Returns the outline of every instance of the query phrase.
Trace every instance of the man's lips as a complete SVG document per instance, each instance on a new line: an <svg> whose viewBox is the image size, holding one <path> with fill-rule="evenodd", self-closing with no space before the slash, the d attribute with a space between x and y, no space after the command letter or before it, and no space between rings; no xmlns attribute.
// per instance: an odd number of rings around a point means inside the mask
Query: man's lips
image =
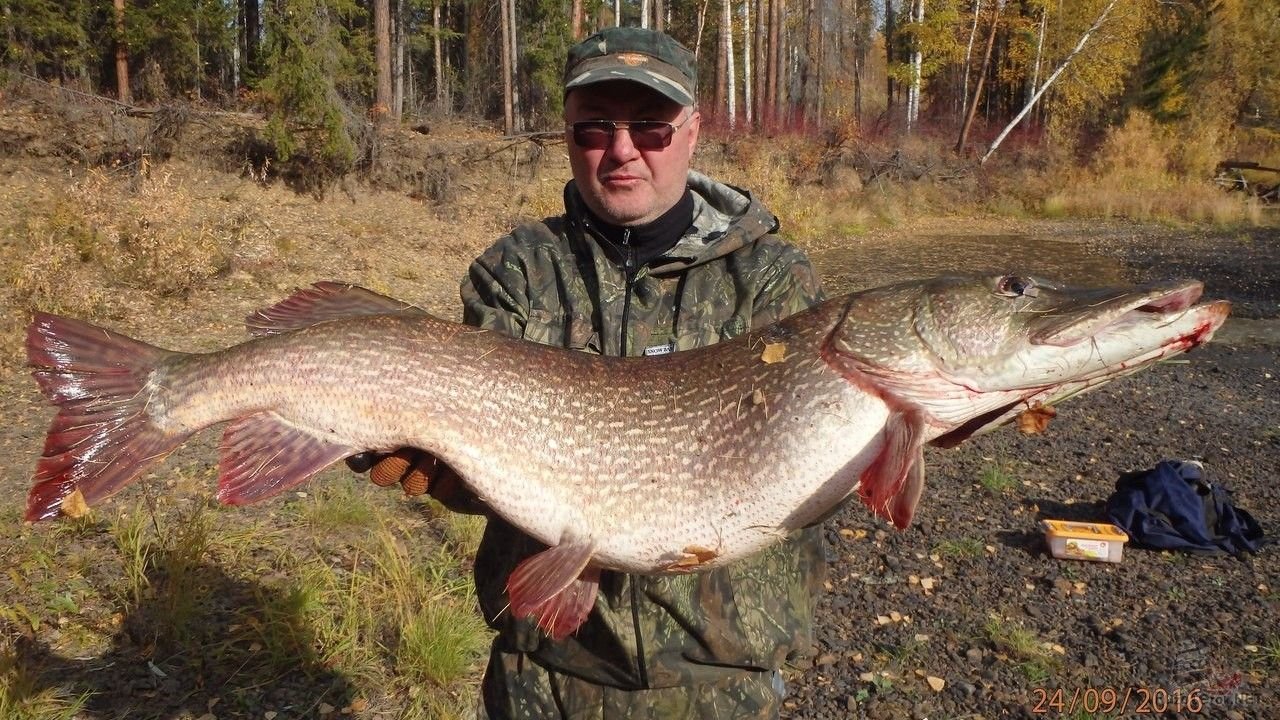
<svg viewBox="0 0 1280 720"><path fill-rule="evenodd" d="M602 186L625 186L635 184L642 181L641 177L629 175L620 174L607 176L601 179Z"/></svg>

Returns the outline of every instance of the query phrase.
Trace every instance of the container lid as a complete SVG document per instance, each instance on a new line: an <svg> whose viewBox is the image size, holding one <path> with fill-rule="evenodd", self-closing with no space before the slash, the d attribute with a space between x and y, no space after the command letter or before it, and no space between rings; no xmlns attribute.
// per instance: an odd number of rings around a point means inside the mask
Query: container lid
<svg viewBox="0 0 1280 720"><path fill-rule="evenodd" d="M1107 523L1094 523L1057 520L1042 520L1048 535L1054 537L1116 541L1124 542L1128 540L1127 534L1113 524Z"/></svg>

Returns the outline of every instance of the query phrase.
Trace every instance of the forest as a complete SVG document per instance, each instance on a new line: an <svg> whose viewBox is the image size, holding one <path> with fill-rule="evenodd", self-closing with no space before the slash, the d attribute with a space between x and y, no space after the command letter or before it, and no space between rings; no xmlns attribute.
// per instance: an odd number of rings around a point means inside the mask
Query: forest
<svg viewBox="0 0 1280 720"><path fill-rule="evenodd" d="M623 23L665 30L693 50L698 58L701 112L724 133L797 132L817 138L925 137L931 145L983 162L999 153L1026 147L1045 162L1088 160L1113 129L1135 121L1162 151L1166 173L1207 179L1220 161L1235 158L1275 165L1280 127L1280 3L1239 0L562 0L74 0L0 0L4 71L136 105L182 103L259 112L269 119L266 136L281 158L304 150L340 173L358 166L368 150L370 125L451 115L491 124L507 135L556 130L562 102L559 87L564 51L595 28Z"/></svg>

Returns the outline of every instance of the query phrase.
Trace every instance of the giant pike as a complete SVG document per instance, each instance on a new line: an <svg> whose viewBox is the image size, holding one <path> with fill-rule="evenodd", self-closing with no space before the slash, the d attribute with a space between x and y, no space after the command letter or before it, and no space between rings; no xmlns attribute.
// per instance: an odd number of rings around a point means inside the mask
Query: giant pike
<svg viewBox="0 0 1280 720"><path fill-rule="evenodd" d="M43 393L58 407L36 470L26 518L47 519L109 497L200 429L229 420L220 445L218 498L236 505L277 495L350 454L410 446L425 449L452 467L491 510L550 547L517 567L507 584L512 613L536 616L545 632L560 638L578 627L592 607L600 569L650 574L689 572L730 564L819 519L855 491L873 511L901 528L909 525L923 488L923 444L946 446L1206 342L1230 312L1226 301L1195 305L1203 289L1199 282L1167 282L1138 287L1071 289L1032 277L945 277L881 287L835 299L761 330L705 348L651 358L601 357L544 346L432 317L418 308L358 287L322 282L247 318L254 339L208 355L170 352L76 320L38 312L28 328L27 355Z"/></svg>

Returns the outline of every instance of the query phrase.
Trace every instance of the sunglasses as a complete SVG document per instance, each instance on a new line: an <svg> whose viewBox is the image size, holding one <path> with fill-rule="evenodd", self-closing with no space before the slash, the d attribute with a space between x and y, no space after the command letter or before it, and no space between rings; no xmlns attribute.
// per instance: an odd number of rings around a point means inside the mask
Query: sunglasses
<svg viewBox="0 0 1280 720"><path fill-rule="evenodd" d="M610 146L618 129L622 128L628 131L633 146L640 150L658 150L668 147L676 131L692 117L692 113L678 124L652 120L624 121L598 120L579 121L570 124L574 144L586 149L604 149Z"/></svg>

